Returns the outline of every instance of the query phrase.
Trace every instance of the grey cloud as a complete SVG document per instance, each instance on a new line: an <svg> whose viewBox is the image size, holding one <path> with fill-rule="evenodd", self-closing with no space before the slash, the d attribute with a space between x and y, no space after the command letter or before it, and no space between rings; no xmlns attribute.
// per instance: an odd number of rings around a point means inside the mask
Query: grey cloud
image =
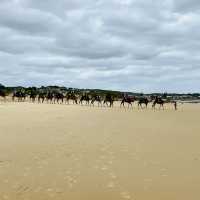
<svg viewBox="0 0 200 200"><path fill-rule="evenodd" d="M27 9L17 4L7 2L9 3L5 4L0 4L0 24L5 27L29 34L39 34L48 33L50 34L53 29L55 29L59 28L60 22L61 24L60 19L55 16L48 13L41 12L41 11L33 9Z"/></svg>
<svg viewBox="0 0 200 200"><path fill-rule="evenodd" d="M176 0L175 2L174 0L175 10L178 12L190 12L199 11L200 9L200 2L197 0Z"/></svg>
<svg viewBox="0 0 200 200"><path fill-rule="evenodd" d="M9 85L43 85L56 84L74 87L86 87L141 91L200 91L199 87L200 81L199 77L200 71L200 59L199 55L200 49L200 36L199 32L200 22L199 2L195 0L167 0L163 1L157 0L153 1L143 0L112 0L108 1L104 0L100 0L96 1L90 0L83 1L79 0L61 0L56 2L52 0L40 1L42 0L11 0L7 1L3 0L0 4L0 82Z"/></svg>

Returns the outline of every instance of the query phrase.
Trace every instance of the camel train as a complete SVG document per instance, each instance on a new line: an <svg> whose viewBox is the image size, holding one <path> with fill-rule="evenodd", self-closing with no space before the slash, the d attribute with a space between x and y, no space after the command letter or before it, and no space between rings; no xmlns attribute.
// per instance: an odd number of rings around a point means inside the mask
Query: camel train
<svg viewBox="0 0 200 200"><path fill-rule="evenodd" d="M27 91L24 89L20 89L16 91L15 91L11 94L10 95L13 102L23 102L28 101L32 103L46 103L44 102L51 104L70 104L70 103L82 105L93 106L94 106L96 103L98 107L112 107L114 106L114 102L118 101L119 102L120 100L120 107L125 108L133 108L133 104L136 102L138 109L143 109L147 108L150 103L152 104L152 109L164 109L164 104L168 103L172 103L174 106L175 111L177 108L177 102L175 101L169 101L158 96L152 96L148 97L144 96L130 96L126 94L122 95L122 97L121 98L115 97L109 93L108 93L103 96L104 95L94 94L89 94L86 92L82 93L78 93L73 91L65 92L63 92L59 90L53 90L55 91L47 90L33 89L29 91ZM0 90L0 96L5 102L8 95L5 91L6 90ZM156 106L158 105L159 107Z"/></svg>

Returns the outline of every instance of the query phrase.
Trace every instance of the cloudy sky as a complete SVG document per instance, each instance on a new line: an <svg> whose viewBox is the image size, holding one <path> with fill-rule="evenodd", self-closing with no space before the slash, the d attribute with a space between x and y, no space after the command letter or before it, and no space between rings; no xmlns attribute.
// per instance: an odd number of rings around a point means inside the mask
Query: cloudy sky
<svg viewBox="0 0 200 200"><path fill-rule="evenodd" d="M82 88L99 88L130 91L149 92L159 91L162 92L200 92L200 0L55 0L0 0L0 83L11 86L16 85L30 86L51 85L59 85Z"/></svg>

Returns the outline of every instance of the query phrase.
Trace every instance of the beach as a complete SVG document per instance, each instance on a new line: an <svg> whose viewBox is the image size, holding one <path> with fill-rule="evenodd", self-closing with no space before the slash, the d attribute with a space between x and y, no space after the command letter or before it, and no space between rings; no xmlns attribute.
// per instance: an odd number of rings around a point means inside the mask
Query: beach
<svg viewBox="0 0 200 200"><path fill-rule="evenodd" d="M113 108L84 106L76 105L43 104L23 102L8 103L0 102L0 199L21 200L67 200L127 200L200 200L200 120L200 104L180 104L176 112L171 105L166 105L165 110L143 109L138 109L136 105L131 109L125 109L117 106Z"/></svg>

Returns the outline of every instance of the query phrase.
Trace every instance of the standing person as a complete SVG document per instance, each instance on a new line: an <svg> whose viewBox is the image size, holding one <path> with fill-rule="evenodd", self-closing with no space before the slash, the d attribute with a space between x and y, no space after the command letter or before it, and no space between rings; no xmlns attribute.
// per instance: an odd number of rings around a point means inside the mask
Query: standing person
<svg viewBox="0 0 200 200"><path fill-rule="evenodd" d="M178 102L174 101L174 107L176 111L177 109L177 103Z"/></svg>

